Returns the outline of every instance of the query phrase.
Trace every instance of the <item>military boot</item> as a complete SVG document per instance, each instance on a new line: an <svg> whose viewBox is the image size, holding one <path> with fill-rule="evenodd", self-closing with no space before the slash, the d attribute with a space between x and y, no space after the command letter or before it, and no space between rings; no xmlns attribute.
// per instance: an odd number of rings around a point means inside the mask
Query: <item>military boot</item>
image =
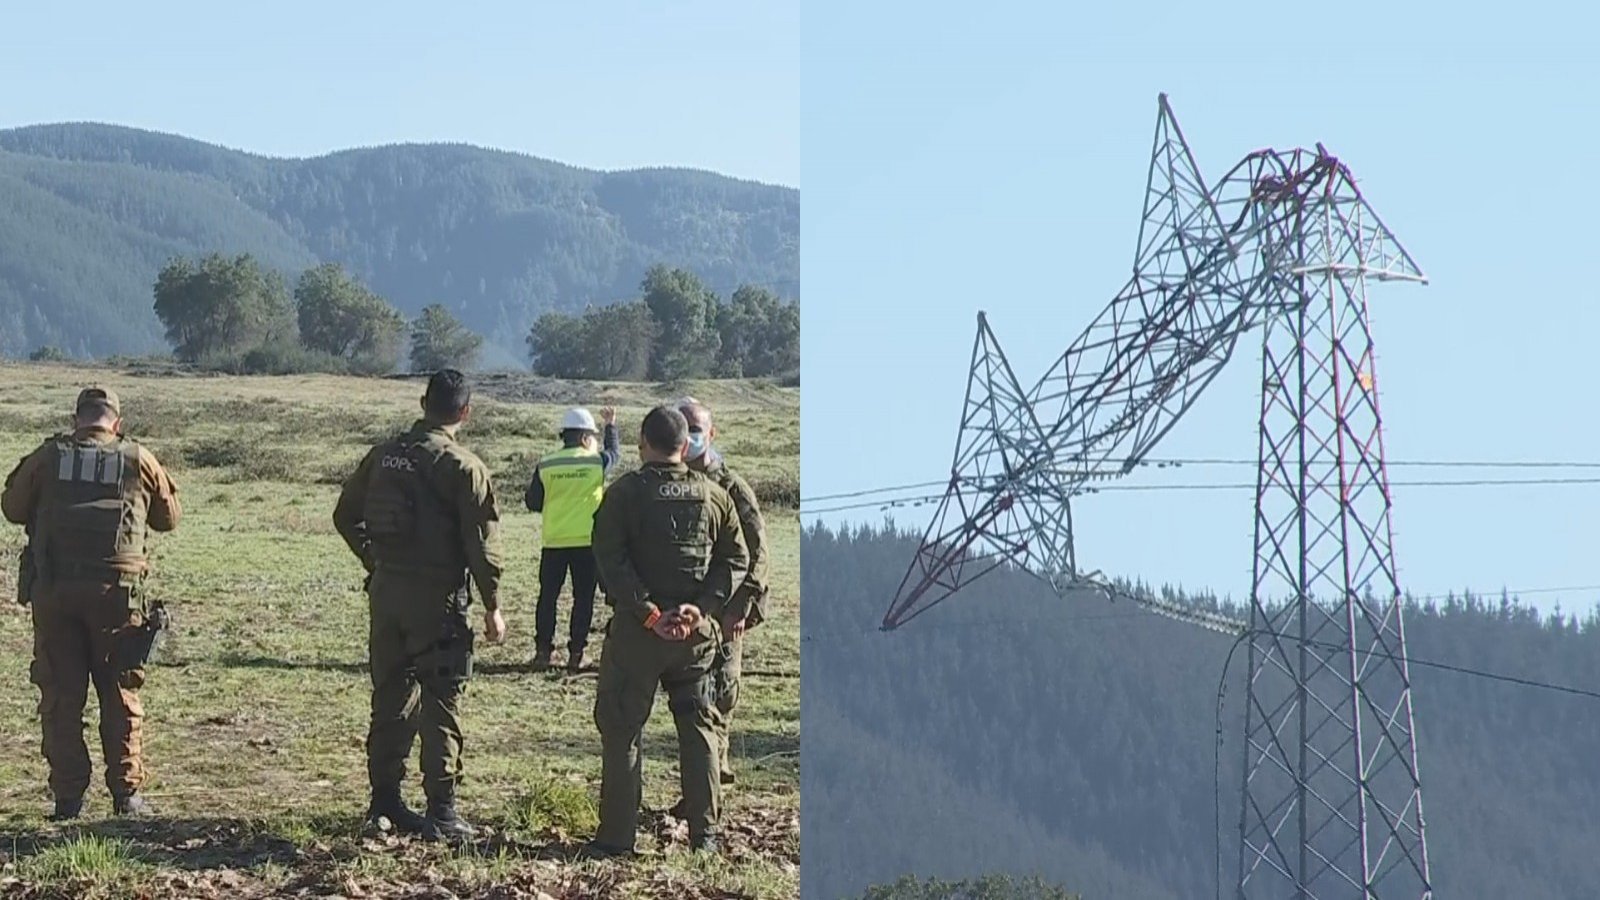
<svg viewBox="0 0 1600 900"><path fill-rule="evenodd" d="M425 828L422 834L425 840L455 843L469 840L476 836L476 829L459 816L455 808L454 797L439 801L430 801L428 815Z"/></svg>
<svg viewBox="0 0 1600 900"><path fill-rule="evenodd" d="M60 799L56 800L53 814L49 817L53 821L67 821L74 820L80 817L84 800L80 797L69 799Z"/></svg>
<svg viewBox="0 0 1600 900"><path fill-rule="evenodd" d="M369 809L368 822L383 831L382 820L386 819L391 827L399 834L423 834L429 826L425 817L407 807L398 789L375 792Z"/></svg>
<svg viewBox="0 0 1600 900"><path fill-rule="evenodd" d="M113 810L115 815L133 818L145 818L152 815L152 811L146 801L134 792L126 795L118 795L113 798Z"/></svg>
<svg viewBox="0 0 1600 900"><path fill-rule="evenodd" d="M586 661L584 648L579 648L574 650L569 650L567 665L568 674L578 674L582 669Z"/></svg>
<svg viewBox="0 0 1600 900"><path fill-rule="evenodd" d="M711 855L719 855L721 850L721 844L717 834L703 834L696 837L692 837L690 841L690 847L693 852Z"/></svg>
<svg viewBox="0 0 1600 900"><path fill-rule="evenodd" d="M543 672L548 670L552 666L553 649L549 647L540 647L537 651L533 660L533 670L536 672Z"/></svg>

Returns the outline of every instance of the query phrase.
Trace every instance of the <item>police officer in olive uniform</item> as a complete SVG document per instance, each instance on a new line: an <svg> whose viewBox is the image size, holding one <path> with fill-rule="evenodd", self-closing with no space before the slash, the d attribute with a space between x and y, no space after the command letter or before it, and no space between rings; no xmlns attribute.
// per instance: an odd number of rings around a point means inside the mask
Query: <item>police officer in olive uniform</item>
<svg viewBox="0 0 1600 900"><path fill-rule="evenodd" d="M724 642L716 671L717 705L722 715L719 724L719 766L721 783L730 784L736 780L730 764L728 735L732 713L737 704L742 664L742 639L745 632L762 622L768 592L766 539L763 518L754 492L744 479L729 469L720 453L713 447L716 431L709 408L691 398L680 401L679 409L689 424L689 447L685 457L691 469L705 474L728 492L737 510L743 536L750 553L750 565L744 579L735 589L730 610L743 612L742 617L728 616L721 621Z"/></svg>
<svg viewBox="0 0 1600 900"><path fill-rule="evenodd" d="M596 519L592 543L608 602L614 609L603 644L594 715L603 746L600 828L587 849L589 855L613 856L633 853L642 794L642 733L660 688L665 688L678 736L682 796L693 849L715 852L720 828L720 784L717 771L718 722L713 667L721 637L720 622L729 616L742 619L748 610L734 608L734 587L742 582L750 561L733 502L722 488L684 464L689 425L678 410L666 405L650 411L642 424L640 442L641 469L618 479L606 492Z"/></svg>
<svg viewBox="0 0 1600 900"><path fill-rule="evenodd" d="M462 772L458 708L470 676L474 637L468 617L469 575L483 603L485 636L492 644L503 639L505 625L497 601L502 568L498 513L486 465L456 440L456 432L470 414L470 388L461 372L443 369L432 377L422 400L424 416L407 432L372 449L345 484L333 515L336 528L367 569L370 612L369 658L373 685L371 721L367 742L372 820L388 819L398 832L419 834L427 840L468 838L475 833L455 809L456 787ZM413 742L419 735L427 818L406 807L400 791Z"/></svg>
<svg viewBox="0 0 1600 900"><path fill-rule="evenodd" d="M29 542L23 562L19 600L33 608L34 655L30 676L40 691L39 713L57 821L78 818L91 776L91 761L84 741L82 717L91 681L99 698L100 734L107 781L116 814L139 816L149 811L138 791L145 778L142 757L143 708L138 693L145 680L144 665L160 623L160 605L147 603L139 587L148 568L147 533L174 531L181 515L176 486L150 450L121 435L120 400L112 390L93 386L79 393L71 433L57 435L22 460L7 478L0 502L5 519L26 526Z"/></svg>

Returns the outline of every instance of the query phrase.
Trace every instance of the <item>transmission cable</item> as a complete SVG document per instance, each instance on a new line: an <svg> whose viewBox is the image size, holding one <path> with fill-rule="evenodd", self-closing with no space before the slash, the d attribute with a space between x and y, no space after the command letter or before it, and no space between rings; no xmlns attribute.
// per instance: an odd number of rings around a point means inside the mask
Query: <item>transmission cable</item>
<svg viewBox="0 0 1600 900"><path fill-rule="evenodd" d="M1600 484L1600 477L1575 477L1571 478L1523 478L1390 481L1389 487L1461 487L1587 485ZM1073 497L1108 492L1211 491L1216 490L1257 490L1259 484L1242 483L1192 483L1137 485L1118 484L1080 487L1072 492ZM924 494L901 497L886 497L881 499L828 506L818 509L801 509L801 515L814 515L877 507L886 511L893 508L915 507L944 499L945 494ZM802 505L836 498L843 499L843 495L825 495L813 498L802 498ZM865 492L854 496L867 496Z"/></svg>
<svg viewBox="0 0 1600 900"><path fill-rule="evenodd" d="M1513 469L1600 469L1600 461L1550 461L1486 460L1482 461L1460 460L1402 460L1385 462L1385 467ZM946 479L818 495L803 499L802 503L809 503L854 498L926 488L947 486L951 481ZM1139 467L1178 468L1186 466L1260 466L1259 460L1247 459L1169 457L1144 459L1138 462ZM1106 465L1119 466L1127 460L1107 460ZM989 479L962 477L966 481L999 480L992 475Z"/></svg>

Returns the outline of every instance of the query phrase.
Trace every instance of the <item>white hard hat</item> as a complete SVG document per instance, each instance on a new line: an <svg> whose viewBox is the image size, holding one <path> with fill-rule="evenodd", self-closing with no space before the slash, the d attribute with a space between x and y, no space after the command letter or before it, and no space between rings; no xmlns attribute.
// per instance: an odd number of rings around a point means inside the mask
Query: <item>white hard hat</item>
<svg viewBox="0 0 1600 900"><path fill-rule="evenodd" d="M575 408L567 411L562 419L561 431L578 430L592 432L597 431L595 420L588 410L581 408Z"/></svg>

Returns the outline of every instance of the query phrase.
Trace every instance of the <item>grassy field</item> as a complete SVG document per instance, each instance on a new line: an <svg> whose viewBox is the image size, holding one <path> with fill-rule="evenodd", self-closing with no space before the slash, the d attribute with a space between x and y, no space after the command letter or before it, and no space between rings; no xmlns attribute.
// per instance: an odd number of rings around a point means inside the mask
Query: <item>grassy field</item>
<svg viewBox="0 0 1600 900"><path fill-rule="evenodd" d="M576 385L508 375L483 379L462 440L491 466L504 522L508 568L502 603L510 629L507 643L480 652L466 702L463 814L483 829L475 845L457 850L365 834L364 741L370 685L364 665L367 617L359 567L332 530L330 516L340 480L370 445L414 420L422 381L325 377L202 377L165 372L0 364L0 461L6 469L62 423L79 386L101 379L121 393L128 433L154 450L179 483L186 519L175 534L158 537L150 594L164 599L176 622L149 669L146 703L147 793L159 818L136 823L110 819L93 726L86 732L96 771L84 821L69 827L51 825L33 687L28 681L31 636L28 611L12 602L21 528L0 529L0 877L0 897L795 897L799 878L798 391L755 382L660 385ZM675 740L663 701L646 734L646 860L573 863L573 852L595 827L600 749L591 716L595 674L531 673L538 517L524 510L521 496L536 457L554 447L555 424L566 405L618 406L625 468L635 466L636 424L650 405L688 392L716 411L722 450L762 495L772 547L774 618L747 638L746 681L731 740L740 782L726 793L726 858L708 860L688 854L682 825L661 813L676 799ZM421 803L414 755L407 797Z"/></svg>

